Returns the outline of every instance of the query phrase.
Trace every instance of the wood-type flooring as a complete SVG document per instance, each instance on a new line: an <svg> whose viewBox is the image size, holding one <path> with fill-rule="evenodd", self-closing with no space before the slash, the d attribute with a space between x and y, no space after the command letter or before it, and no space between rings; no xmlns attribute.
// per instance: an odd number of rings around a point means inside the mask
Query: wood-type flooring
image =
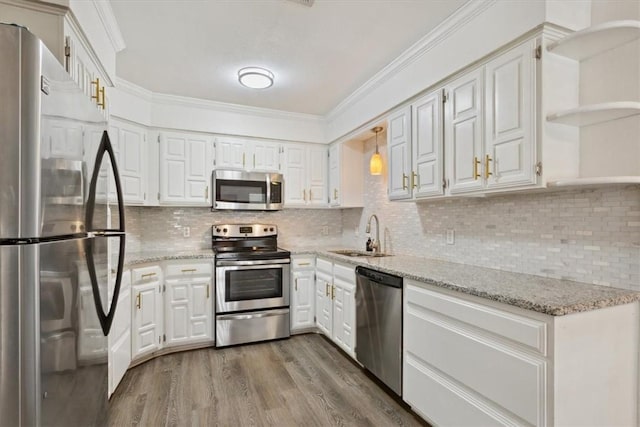
<svg viewBox="0 0 640 427"><path fill-rule="evenodd" d="M427 425L403 405L389 395L335 347L322 337L315 334L293 336L289 339L222 349L202 349L161 356L129 370L110 401L107 424L114 426L305 426L423 426Z"/></svg>

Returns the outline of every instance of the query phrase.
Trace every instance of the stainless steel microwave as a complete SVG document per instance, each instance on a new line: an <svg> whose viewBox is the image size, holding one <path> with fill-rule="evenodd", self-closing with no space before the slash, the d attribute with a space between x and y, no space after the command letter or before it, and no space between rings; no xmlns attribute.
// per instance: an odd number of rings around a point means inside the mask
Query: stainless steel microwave
<svg viewBox="0 0 640 427"><path fill-rule="evenodd" d="M232 170L214 170L212 174L212 210L255 210L272 211L282 209L284 197L284 184L282 175L277 173L270 173L248 172Z"/></svg>

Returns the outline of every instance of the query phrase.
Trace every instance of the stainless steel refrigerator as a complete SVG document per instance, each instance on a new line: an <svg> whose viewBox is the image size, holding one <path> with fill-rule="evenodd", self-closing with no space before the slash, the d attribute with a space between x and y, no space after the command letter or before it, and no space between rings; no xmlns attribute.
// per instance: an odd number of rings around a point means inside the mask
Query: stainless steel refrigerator
<svg viewBox="0 0 640 427"><path fill-rule="evenodd" d="M123 267L125 241L122 193L114 153L109 140L106 120L39 39L22 27L0 23L0 425L22 426L41 425L98 425L107 422L107 338L116 308Z"/></svg>

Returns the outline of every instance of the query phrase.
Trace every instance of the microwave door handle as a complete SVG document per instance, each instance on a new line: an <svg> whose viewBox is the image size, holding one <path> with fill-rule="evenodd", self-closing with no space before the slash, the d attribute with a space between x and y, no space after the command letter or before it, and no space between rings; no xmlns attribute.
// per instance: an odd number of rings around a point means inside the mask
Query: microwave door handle
<svg viewBox="0 0 640 427"><path fill-rule="evenodd" d="M119 229L111 231L125 232L125 218L123 194L119 173L115 156L107 131L105 130L102 135L101 141L99 145L94 165L86 208L85 221L85 227L87 232L98 231L102 230L95 230L93 226L93 219L95 208L95 204L97 183L99 176L100 169L105 153L109 156L112 167L116 187L119 219Z"/></svg>
<svg viewBox="0 0 640 427"><path fill-rule="evenodd" d="M119 249L118 268L116 274L116 280L112 297L110 304L108 313L105 313L100 297L99 289L94 259L92 243L93 239L105 238L103 237L97 237L85 240L85 250L86 260L90 278L94 304L99 322L104 336L108 336L112 326L115 315L121 287L122 276L124 267L125 243L126 235L120 235Z"/></svg>

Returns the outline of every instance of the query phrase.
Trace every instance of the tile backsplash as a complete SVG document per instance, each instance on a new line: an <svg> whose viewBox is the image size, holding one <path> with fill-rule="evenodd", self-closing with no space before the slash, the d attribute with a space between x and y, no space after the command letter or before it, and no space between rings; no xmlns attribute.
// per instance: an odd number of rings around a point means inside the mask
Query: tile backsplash
<svg viewBox="0 0 640 427"><path fill-rule="evenodd" d="M289 209L277 212L212 212L207 208L127 207L128 249L132 251L169 249L182 250L210 248L210 224L218 222L260 222L277 224L279 228L279 242L281 246L344 246L364 248L366 239L365 228L370 215L374 213L380 218L380 232L384 250L396 254L414 255L517 272L579 281L629 289L640 290L640 186L613 186L604 188L494 196L483 198L458 198L418 202L391 202L387 200L385 174L371 177L368 173L368 161L374 149L373 140L365 141L365 160L361 166L365 175L365 208L339 210L331 209ZM454 244L446 244L446 230L454 230ZM384 156L386 146L381 143L380 151ZM184 236L185 227L189 227L189 237Z"/></svg>

